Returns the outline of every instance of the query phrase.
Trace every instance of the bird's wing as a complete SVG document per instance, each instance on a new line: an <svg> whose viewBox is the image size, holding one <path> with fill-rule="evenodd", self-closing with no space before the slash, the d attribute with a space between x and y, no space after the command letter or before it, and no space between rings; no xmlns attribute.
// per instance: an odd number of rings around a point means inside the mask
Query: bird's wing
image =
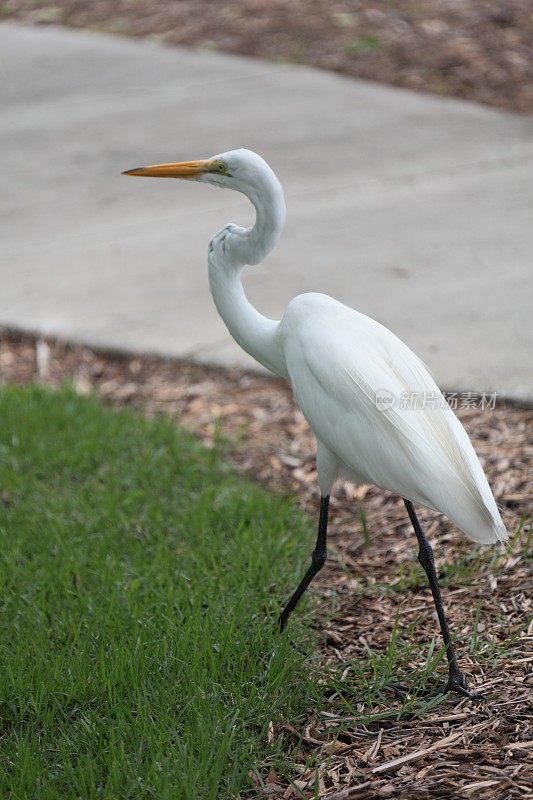
<svg viewBox="0 0 533 800"><path fill-rule="evenodd" d="M287 366L295 394L304 414L321 442L336 455L344 470L358 479L375 484L447 514L472 539L491 542L506 535L487 481L466 432L447 404L435 381L423 363L405 344L379 323L323 295L300 295L290 304L282 321L281 332ZM394 401L389 405L381 403L388 398Z"/></svg>

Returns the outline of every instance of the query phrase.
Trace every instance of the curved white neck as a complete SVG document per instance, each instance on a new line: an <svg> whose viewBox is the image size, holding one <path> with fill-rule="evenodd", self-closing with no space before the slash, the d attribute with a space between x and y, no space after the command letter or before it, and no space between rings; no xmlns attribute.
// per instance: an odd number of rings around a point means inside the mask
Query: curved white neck
<svg viewBox="0 0 533 800"><path fill-rule="evenodd" d="M242 348L266 368L283 377L288 377L282 349L277 334L279 321L269 319L258 312L247 299L242 285L241 274L243 266L257 264L262 261L278 241L285 219L285 205L281 186L273 173L258 187L248 187L243 190L256 208L256 220L253 227L246 229L231 225L223 229L211 240L209 256L209 279L210 289L217 309L232 336Z"/></svg>

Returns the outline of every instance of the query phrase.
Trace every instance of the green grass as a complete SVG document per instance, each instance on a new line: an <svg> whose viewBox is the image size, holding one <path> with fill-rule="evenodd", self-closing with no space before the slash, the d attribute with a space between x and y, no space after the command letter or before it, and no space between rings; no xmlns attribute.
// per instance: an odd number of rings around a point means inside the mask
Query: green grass
<svg viewBox="0 0 533 800"><path fill-rule="evenodd" d="M283 770L282 741L267 744L268 723L281 717L290 720L317 701L306 658L307 634L300 615L291 622L291 641L274 630L278 608L300 576L313 538L307 521L295 513L290 501L274 497L232 474L216 449L210 452L167 420L147 421L132 413L107 410L95 399L31 388L3 388L0 394L0 565L1 749L0 796L5 799L186 798L229 798L249 787L248 769L268 759Z"/></svg>
<svg viewBox="0 0 533 800"><path fill-rule="evenodd" d="M344 47L345 52L350 55L358 55L363 53L375 51L380 48L382 43L378 36L369 34L347 43Z"/></svg>

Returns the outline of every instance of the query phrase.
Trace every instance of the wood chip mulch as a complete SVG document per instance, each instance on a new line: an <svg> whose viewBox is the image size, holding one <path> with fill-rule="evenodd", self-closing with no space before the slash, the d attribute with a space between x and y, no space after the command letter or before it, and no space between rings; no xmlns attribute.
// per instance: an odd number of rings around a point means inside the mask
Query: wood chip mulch
<svg viewBox="0 0 533 800"><path fill-rule="evenodd" d="M332 500L331 541L329 563L313 586L316 604L328 614L317 621L320 651L316 669L327 699L322 711L306 718L297 731L283 720L273 720L267 737L274 742L281 737L290 767L282 777L270 763L251 773L255 797L349 800L368 798L533 798L532 652L533 634L532 608L531 525L527 512L533 502L533 411L499 402L494 409L467 408L457 410L482 461L509 532L518 531L507 549L474 548L437 514L420 508L420 517L435 548L437 566L444 578L444 600L458 644L461 665L485 701L478 703L453 696L403 701L385 690L381 695L363 690L350 676L356 664L372 682L370 653L384 655L394 634L415 644L398 668L400 679L411 683L424 667L429 644L436 633L432 601L423 573L416 565L416 543L400 500L374 487L339 484ZM237 469L272 489L292 493L303 510L316 517L318 504L313 438L286 385L282 381L236 370L224 370L144 356L113 355L0 330L0 381L18 383L39 380L57 387L68 378L82 395L95 390L105 401L118 406L134 406L149 415L164 412L195 433L208 447L219 442ZM329 677L328 665L337 672L345 670L339 684Z"/></svg>
<svg viewBox="0 0 533 800"><path fill-rule="evenodd" d="M202 47L276 60L303 63L361 78L416 90L461 97L524 113L533 113L533 17L531 0L327 0L179 0L26 0L0 0L0 17L36 24L63 24L127 35L156 38L169 44Z"/></svg>

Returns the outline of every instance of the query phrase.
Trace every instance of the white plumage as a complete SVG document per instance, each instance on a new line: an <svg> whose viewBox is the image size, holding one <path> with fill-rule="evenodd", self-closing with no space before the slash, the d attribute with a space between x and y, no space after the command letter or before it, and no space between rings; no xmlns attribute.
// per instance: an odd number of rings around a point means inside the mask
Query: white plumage
<svg viewBox="0 0 533 800"><path fill-rule="evenodd" d="M179 177L237 190L247 195L256 208L256 224L247 230L231 223L214 236L209 247L209 281L214 301L231 334L243 349L272 371L289 379L299 405L317 438L319 481L322 495L328 495L338 473L356 482L372 483L446 515L474 542L491 543L508 538L486 477L464 428L447 404L425 364L399 339L380 323L322 294L306 293L291 300L280 323L262 316L246 299L240 276L243 266L259 264L277 242L285 222L285 205L281 184L263 158L248 150L234 150L206 160L158 165L131 170L127 174L160 177ZM377 401L381 392L396 400L394 406L382 409ZM418 408L401 408L401 396L416 396Z"/></svg>
<svg viewBox="0 0 533 800"><path fill-rule="evenodd" d="M445 514L473 541L487 543L505 540L506 533L485 475L465 430L448 405L424 364L408 347L384 326L325 295L309 293L296 297L289 305L281 322L280 333L289 376L300 408L317 437L319 454L319 478L322 494L328 495L337 471L357 483L373 483L394 493ZM380 407L380 396L394 400L394 405Z"/></svg>
<svg viewBox="0 0 533 800"><path fill-rule="evenodd" d="M210 241L208 259L210 288L218 311L235 340L262 365L290 381L299 406L317 438L317 465L321 499L317 539L308 570L279 617L282 631L303 593L326 561L329 496L338 474L358 483L372 483L403 497L419 543L418 558L429 579L447 654L449 674L445 689L473 698L458 664L441 597L432 550L418 520L413 503L421 504L447 515L471 540L482 543L502 542L508 537L489 486L466 432L445 401L432 376L418 357L383 325L325 295L313 293L299 295L290 302L280 322L263 317L247 300L241 281L242 266L258 264L276 244L285 222L285 204L280 182L263 159L249 150L236 150L206 160L158 165L128 171L131 175L186 178L242 191L256 208L256 224L246 229L229 223Z"/></svg>

